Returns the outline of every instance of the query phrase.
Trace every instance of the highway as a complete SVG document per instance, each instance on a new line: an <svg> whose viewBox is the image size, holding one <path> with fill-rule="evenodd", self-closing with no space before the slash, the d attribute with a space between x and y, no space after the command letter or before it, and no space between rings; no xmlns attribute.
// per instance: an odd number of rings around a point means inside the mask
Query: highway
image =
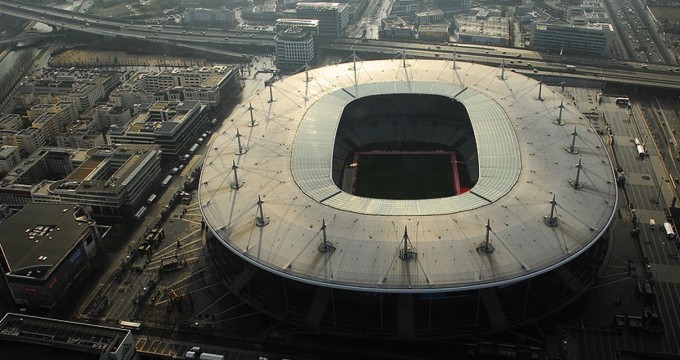
<svg viewBox="0 0 680 360"><path fill-rule="evenodd" d="M619 42L624 48L621 55L630 60L646 62L656 64L677 64L675 57L669 47L669 43L665 36L656 31L657 26L651 18L646 7L637 0L631 0L613 1L609 0L604 2L607 8Z"/></svg>
<svg viewBox="0 0 680 360"><path fill-rule="evenodd" d="M612 83L680 90L680 68L669 67L668 65L574 56L563 56L556 54L545 54L523 49L461 44L431 44L348 38L326 39L319 47L321 51L350 53L355 52L364 59L401 57L403 51L409 58L437 58L453 61L454 51L457 60L500 66L502 62L508 70L522 73L549 82L565 82L569 85L569 79L595 81L603 84ZM252 61L251 53L267 49L269 53L274 44L274 33L265 31L196 29L178 26L162 25L115 20L111 18L88 16L60 9L22 3L10 3L4 0L0 4L0 9L5 14L48 24L56 27L105 36L117 36L150 41L227 56L244 61ZM566 64L574 65L577 71L568 71Z"/></svg>
<svg viewBox="0 0 680 360"><path fill-rule="evenodd" d="M647 226L649 218L655 218L660 225L666 215L664 210L677 194L675 178L680 176L675 127L680 118L675 99L669 97L637 102L630 110L618 107L611 96L597 106L613 130L618 163L628 175L627 200L634 205L640 220L642 244L641 255L648 259L658 282L656 293L660 315L665 325L665 332L660 338L660 349L674 354L680 351L680 306L680 284L671 276L677 272L676 242L667 241L662 231L653 231ZM552 82L584 80L680 90L680 69L659 63L660 54L652 55L656 62L616 61L538 53L531 50L460 44L425 44L339 38L329 40L320 46L321 52L345 54L356 52L361 59L392 58L437 58L449 61L458 60L500 66L504 63L507 70ZM211 277L183 277L177 274L165 275L167 280L150 293L140 313L133 301L156 276L161 258L176 254L199 270L201 266L199 216L196 202L181 206L173 212L167 227L168 238L154 253L146 267L139 272L130 270L117 279L103 278L102 282L95 284L92 294L106 296L109 302L101 318L110 321L140 317L163 319L148 327L159 328L178 319L192 319L185 308L195 300L200 316L206 308L218 316L218 324L231 319L233 308L224 299L209 292L220 285ZM273 32L199 30L176 26L136 23L93 17L67 11L33 5L10 3L0 0L0 9L3 13L71 30L106 36L118 36L169 44L251 61L250 51L273 47ZM597 326L586 327L579 341L598 340L591 349L612 348L612 354L619 349L645 348L631 345L645 335L612 332L608 325ZM172 289L186 296L184 313L173 307L170 314L166 313L169 301L164 289ZM150 214L158 211L181 185L176 180L150 209ZM642 139L651 150L649 158L640 159L632 142L633 137ZM588 110L587 99L596 97L592 88L574 96ZM137 240L154 217L150 216L134 232L133 240ZM628 206L621 204L625 216L620 221L629 226L632 219ZM84 318L97 317L85 313L93 298L89 298L80 309ZM605 358L592 349L593 355L581 354L583 359ZM182 248L176 248L177 234L184 234ZM634 292L630 291L630 299L625 297L625 305L634 303ZM615 339L617 344L612 345L601 339ZM575 65L575 71L567 70L566 64ZM616 238L617 243L627 242L628 238ZM627 275L628 283L634 284L636 280ZM179 344L183 350L189 346L188 342ZM195 335L197 342L206 335ZM196 164L190 163L185 173ZM261 90L260 84L251 91ZM252 92L244 89L244 96Z"/></svg>
<svg viewBox="0 0 680 360"><path fill-rule="evenodd" d="M319 47L322 51L356 53L365 59L399 57L404 50L407 57L420 58L437 58L452 61L455 52L456 59L497 66L505 61L504 67L548 82L552 80L558 82L561 78L580 79L594 81L671 89L680 89L680 69L661 64L649 64L637 62L543 54L531 50L464 44L431 44L387 41L367 39L363 41L353 38L325 39ZM90 16L59 9L28 4L18 4L0 0L0 8L5 14L40 22L59 28L112 37L124 37L168 44L231 57L243 61L251 61L251 52L274 47L274 33L265 31L231 30L200 30L177 26L150 24ZM575 65L577 71L567 71L565 64Z"/></svg>
<svg viewBox="0 0 680 360"><path fill-rule="evenodd" d="M622 187L623 195L620 206L622 213L614 226L622 230L622 235L636 225L639 229L639 236L620 236L614 239L615 253L626 241L636 245L638 255L641 259L639 277L629 276L626 281L633 285L638 281L648 280L654 282L655 303L646 306L659 314L665 329L655 340L655 351L677 353L680 349L680 314L676 310L680 305L680 285L669 275L676 271L680 262L676 255L677 241L669 241L661 225L668 217L667 211L677 194L677 185L673 178L678 176L678 165L673 155L675 151L672 123L677 123L677 116L660 108L665 105L654 95L633 102L630 108L615 104L616 95L605 95L597 102L598 110L610 127L615 166L620 166L626 175L626 185ZM622 297L624 301L623 309L616 309L617 313L640 312L639 304L634 292L634 287L629 287ZM584 342L607 337L606 332L592 331L577 335ZM586 359L608 358L593 350L591 343L589 351L587 346L581 347L588 352L580 354L579 358ZM636 348L634 334L623 337L621 348ZM633 139L638 139L648 148L648 156L640 157ZM587 107L585 97L575 93L576 98ZM655 219L659 227L655 229L649 225L649 219ZM609 278L605 282L609 288L614 280ZM620 261L620 257L612 259L613 264ZM582 92L595 91L579 89L572 91ZM648 347L652 347L649 342L644 344ZM629 258L634 257L634 253L630 253ZM648 340L638 339L640 343Z"/></svg>

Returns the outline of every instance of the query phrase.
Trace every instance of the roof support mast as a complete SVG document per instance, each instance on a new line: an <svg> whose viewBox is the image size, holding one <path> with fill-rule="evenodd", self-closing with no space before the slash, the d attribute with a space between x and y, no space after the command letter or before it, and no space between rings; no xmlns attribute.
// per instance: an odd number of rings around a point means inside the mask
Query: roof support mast
<svg viewBox="0 0 680 360"><path fill-rule="evenodd" d="M581 168L582 170L582 165L581 158L579 158L579 162L576 166L577 170L577 173L575 181L573 185L576 190L577 188L577 190L583 187L583 184L579 183Z"/></svg>
<svg viewBox="0 0 680 360"><path fill-rule="evenodd" d="M249 103L249 107L248 110L250 113L250 123L249 127L253 127L258 125L259 124L255 122L253 112L254 108L252 107L252 103Z"/></svg>
<svg viewBox="0 0 680 360"><path fill-rule="evenodd" d="M270 97L267 103L271 103L276 101L273 97L273 89L272 91L274 79L273 76L269 81L269 86L268 84Z"/></svg>
<svg viewBox="0 0 680 360"><path fill-rule="evenodd" d="M269 218L264 216L263 211L263 205L262 207L263 202L260 195L258 195L258 199L257 203L259 216L257 217L256 218L256 224L258 227L262 227L266 226L269 222Z"/></svg>
<svg viewBox="0 0 680 360"><path fill-rule="evenodd" d="M477 251L480 253L489 254L493 253L495 249L494 248L492 244L490 242L490 233L491 229L490 224L490 219L487 219L486 230L486 234L485 241L482 245L477 248Z"/></svg>
<svg viewBox="0 0 680 360"><path fill-rule="evenodd" d="M563 100L561 100L561 103L559 107L559 113L558 118L555 124L560 125L564 125L562 122L562 117L564 106Z"/></svg>
<svg viewBox="0 0 680 360"><path fill-rule="evenodd" d="M335 250L335 248L331 243L327 241L326 228L325 219L322 219L322 242L318 247L318 251L322 253L330 252L334 250Z"/></svg>
<svg viewBox="0 0 680 360"><path fill-rule="evenodd" d="M572 139L571 146L565 150L572 154L577 154L578 152L575 148L575 142L577 135L576 127L575 125L574 130L572 133Z"/></svg>
<svg viewBox="0 0 680 360"><path fill-rule="evenodd" d="M242 147L241 138L242 136L237 127L237 132L236 136L238 144L238 150L236 153L237 155L241 155L246 153L248 150L248 148L246 147Z"/></svg>
<svg viewBox="0 0 680 360"><path fill-rule="evenodd" d="M556 202L556 197L553 193L553 198L550 202L551 206L551 209L549 217L544 217L544 224L550 227L556 227L558 224L558 220L556 216L554 216L555 211L557 203Z"/></svg>
<svg viewBox="0 0 680 360"><path fill-rule="evenodd" d="M353 52L353 72L354 78L355 94L358 98L358 89L357 70L357 66L356 61L357 59L356 52Z"/></svg>
<svg viewBox="0 0 680 360"><path fill-rule="evenodd" d="M231 188L237 190L241 187L242 187L243 183L239 181L237 172L238 166L236 165L234 160L232 160L232 169L234 173L234 181L231 185Z"/></svg>
<svg viewBox="0 0 680 360"><path fill-rule="evenodd" d="M307 101L308 99L309 83L311 79L309 76L309 71L310 67L309 67L308 63L306 63L304 69L305 67L305 91L304 100Z"/></svg>
<svg viewBox="0 0 680 360"><path fill-rule="evenodd" d="M407 231L407 226L405 226L404 234L402 239L403 243L402 248L399 253L399 255L400 259L405 260L409 260L413 258L416 254L416 252L412 250L410 246L408 246L409 240L408 234Z"/></svg>

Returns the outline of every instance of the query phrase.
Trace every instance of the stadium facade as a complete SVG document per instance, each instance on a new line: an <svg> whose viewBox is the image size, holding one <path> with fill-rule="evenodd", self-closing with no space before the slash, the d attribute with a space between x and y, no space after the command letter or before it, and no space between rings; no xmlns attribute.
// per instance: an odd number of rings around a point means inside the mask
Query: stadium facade
<svg viewBox="0 0 680 360"><path fill-rule="evenodd" d="M312 70L274 82L238 106L214 139L204 163L199 194L201 213L214 238L207 245L211 265L230 291L255 308L286 323L319 332L353 336L403 339L446 338L504 331L548 315L574 301L591 286L607 253L609 228L618 200L612 164L601 137L565 95L521 74L477 64L439 60L394 60L343 63ZM418 165L420 160L393 166L397 169L381 178L385 188L403 177L412 176L406 184L407 199L384 192L354 194L363 166L357 155L373 152L386 156L394 152L424 157L443 153L451 159L446 171L453 171L454 189L450 195L427 196L434 172Z"/></svg>

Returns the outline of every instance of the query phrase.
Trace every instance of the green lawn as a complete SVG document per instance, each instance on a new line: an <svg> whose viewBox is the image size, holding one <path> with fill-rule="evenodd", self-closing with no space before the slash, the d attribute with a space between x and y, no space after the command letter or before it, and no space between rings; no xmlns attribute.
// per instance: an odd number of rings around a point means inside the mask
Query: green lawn
<svg viewBox="0 0 680 360"><path fill-rule="evenodd" d="M357 175L353 194L364 197L387 199L423 199L445 197L455 195L453 173L450 153L429 155L417 154L387 155L361 154L358 159Z"/></svg>

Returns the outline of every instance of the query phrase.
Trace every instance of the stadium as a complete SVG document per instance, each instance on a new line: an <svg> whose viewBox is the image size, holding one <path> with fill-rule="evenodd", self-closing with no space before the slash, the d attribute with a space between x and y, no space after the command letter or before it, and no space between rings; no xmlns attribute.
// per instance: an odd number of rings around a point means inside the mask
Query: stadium
<svg viewBox="0 0 680 360"><path fill-rule="evenodd" d="M508 330L555 312L574 301L590 287L607 255L610 226L618 201L612 162L599 135L566 94L521 74L479 64L438 60L397 59L343 63L314 69L275 81L238 105L210 144L200 179L199 202L203 218L214 238L206 244L211 266L231 292L251 306L279 321L316 332L358 337L390 339L448 338Z"/></svg>

